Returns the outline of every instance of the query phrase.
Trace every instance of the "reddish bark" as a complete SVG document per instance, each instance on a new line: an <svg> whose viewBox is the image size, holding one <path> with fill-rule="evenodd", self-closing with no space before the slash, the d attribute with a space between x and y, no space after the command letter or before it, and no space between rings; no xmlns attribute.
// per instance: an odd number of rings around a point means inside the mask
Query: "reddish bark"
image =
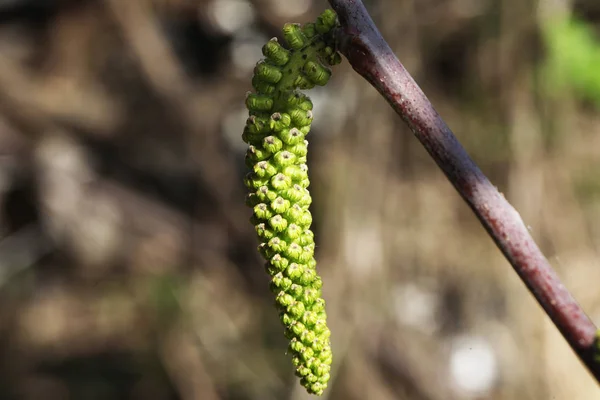
<svg viewBox="0 0 600 400"><path fill-rule="evenodd" d="M519 214L490 182L470 157L446 124L434 109L430 102L394 54L379 32L360 0L329 0L330 4L339 16L341 28L338 34L339 49L346 57L354 69L375 87L407 124L476 215L496 244L565 338L596 379L600 383L600 364L593 359L596 349L595 341L597 329L565 287L542 253L529 233Z"/></svg>

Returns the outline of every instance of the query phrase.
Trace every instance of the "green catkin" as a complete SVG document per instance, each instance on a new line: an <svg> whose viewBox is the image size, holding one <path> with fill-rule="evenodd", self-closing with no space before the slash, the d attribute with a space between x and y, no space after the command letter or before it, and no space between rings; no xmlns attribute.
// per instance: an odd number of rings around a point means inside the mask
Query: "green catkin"
<svg viewBox="0 0 600 400"><path fill-rule="evenodd" d="M309 208L312 201L308 188L309 182L306 160L308 142L305 138L313 118L312 101L297 90L326 85L332 73L328 66L340 63L341 57L329 43L333 42L332 30L337 26L337 18L333 10L326 10L315 22L303 25L285 24L282 34L290 49L284 48L274 37L262 49L265 59L258 62L254 70L252 85L255 91L247 94L246 100L249 116L242 137L249 146L245 161L251 171L243 181L249 190L246 203L253 211L252 221L260 241L258 249L266 260L265 269L271 277L270 288L274 295L286 336L290 341L288 350L302 384L309 393L321 395L328 384L332 359L329 330L326 323L325 302L321 296L322 281L316 272L314 235L310 229L312 218Z"/></svg>

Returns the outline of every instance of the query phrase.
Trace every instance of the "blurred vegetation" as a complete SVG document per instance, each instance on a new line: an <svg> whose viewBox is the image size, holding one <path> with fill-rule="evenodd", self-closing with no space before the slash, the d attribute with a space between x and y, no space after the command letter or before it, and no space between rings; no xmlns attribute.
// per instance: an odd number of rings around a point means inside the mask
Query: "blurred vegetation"
<svg viewBox="0 0 600 400"><path fill-rule="evenodd" d="M548 88L558 95L566 90L572 89L578 97L593 102L596 107L600 107L600 42L591 25L576 18L550 23L545 30L545 41L548 53L544 66L548 69Z"/></svg>
<svg viewBox="0 0 600 400"><path fill-rule="evenodd" d="M300 399L308 397L295 378L263 268L245 199L242 129L247 114L243 101L263 42L278 34L284 22L313 20L327 3L308 0L0 0L0 400L216 399ZM593 399L600 397L598 388L419 143L378 94L343 62L327 88L311 92L316 110L309 155L318 260L332 332L334 371L326 399L492 400ZM594 320L600 322L599 278L600 220L600 3L596 0L373 0L365 2L386 39L473 157L518 210L566 284Z"/></svg>

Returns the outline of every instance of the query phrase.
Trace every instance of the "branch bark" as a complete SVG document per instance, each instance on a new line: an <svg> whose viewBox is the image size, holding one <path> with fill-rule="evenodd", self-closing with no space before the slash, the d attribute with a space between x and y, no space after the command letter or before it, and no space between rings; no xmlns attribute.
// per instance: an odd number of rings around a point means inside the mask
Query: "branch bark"
<svg viewBox="0 0 600 400"><path fill-rule="evenodd" d="M597 328L572 297L546 259L529 233L519 214L490 182L470 157L449 128L435 110L428 99L397 58L383 38L360 0L328 0L332 7L337 13L342 25L338 35L339 49L346 57L354 69L374 86L406 123L475 214L506 258L584 364L599 383L600 381L600 364L595 361Z"/></svg>

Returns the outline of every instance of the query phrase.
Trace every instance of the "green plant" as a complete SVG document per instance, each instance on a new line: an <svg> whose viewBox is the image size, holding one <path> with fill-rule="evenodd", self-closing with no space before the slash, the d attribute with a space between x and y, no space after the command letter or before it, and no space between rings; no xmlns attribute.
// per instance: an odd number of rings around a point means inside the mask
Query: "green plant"
<svg viewBox="0 0 600 400"><path fill-rule="evenodd" d="M326 323L325 302L321 296L322 281L316 271L314 235L310 229L312 218L309 208L311 200L306 159L308 143L305 139L313 118L311 100L296 89L309 89L328 82L332 71L326 66L340 63L341 57L334 49L332 29L338 24L336 14L328 9L315 22L303 25L285 24L282 33L290 49L283 48L274 38L262 48L265 59L257 63L252 81L255 93L249 92L246 99L249 116L243 134L243 140L250 145L246 155L246 164L252 171L245 177L245 184L250 191L246 202L253 210L252 220L260 241L259 250L266 260L266 270L272 278L270 288L276 296L276 302L289 344L289 351L303 386L311 393L321 395L329 380L332 357L330 342L330 331Z"/></svg>
<svg viewBox="0 0 600 400"><path fill-rule="evenodd" d="M600 332L563 284L535 242L519 214L476 165L382 37L361 0L328 0L339 18L339 27L335 12L327 11L320 16L316 23L303 26L288 24L284 27L283 34L291 49L285 49L272 39L263 49L266 60L257 64L253 81L256 93L249 93L246 100L250 115L242 136L248 145L247 164L253 170L244 181L250 192L247 201L254 211L252 219L261 242L259 249L267 260L266 268L272 279L271 284L290 345L293 360L303 384L310 393L322 394L328 380L332 357L323 299L319 296L322 283L315 270L314 237L309 228L312 218L308 209L311 199L307 188L309 183L306 164L307 142L303 141L310 128L312 104L308 98L295 90L326 84L330 74L326 64L336 64L341 59L336 50L344 54L354 70L371 84L403 119L480 221L501 251L571 347L599 383L600 381ZM583 71L590 72L599 55L594 50L591 56L579 49L574 53L585 67L581 71L573 66L571 77ZM592 85L591 93L596 91L595 76L584 74L578 82L581 87ZM588 41L583 50L595 47Z"/></svg>
<svg viewBox="0 0 600 400"><path fill-rule="evenodd" d="M549 22L543 31L545 43L548 51L544 72L547 76L546 81L552 83L546 88L558 96L566 89L570 89L581 98L593 102L596 107L600 107L600 43L596 37L590 25L574 17L573 17L562 20Z"/></svg>

